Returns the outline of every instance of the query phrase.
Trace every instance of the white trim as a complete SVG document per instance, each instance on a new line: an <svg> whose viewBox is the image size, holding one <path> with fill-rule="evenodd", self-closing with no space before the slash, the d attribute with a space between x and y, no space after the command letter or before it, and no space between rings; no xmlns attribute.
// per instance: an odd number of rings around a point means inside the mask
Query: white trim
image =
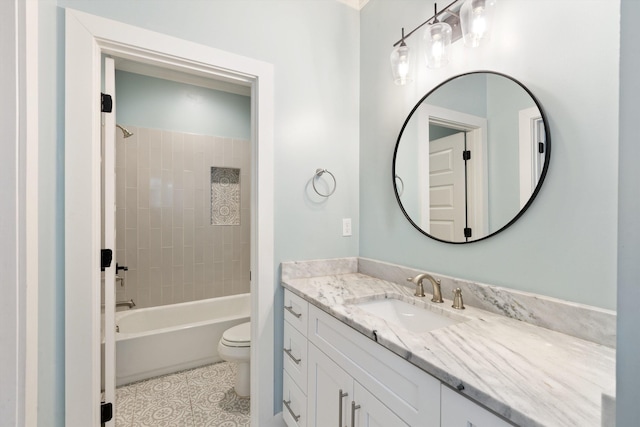
<svg viewBox="0 0 640 427"><path fill-rule="evenodd" d="M4 411L0 416L0 420L30 427L37 425L38 381L38 156L38 107L38 2L13 0L2 4L4 30L2 44L3 60L7 61L9 74L2 74L0 90L7 98L8 105L13 105L1 119L4 133L8 137L6 154L1 162L5 172L12 171L12 179L3 183L4 188L3 195L8 196L2 213L8 215L2 219L6 227L0 227L0 233L5 240L2 252L7 268L3 270L3 281L7 285L1 318L5 321L0 356L5 369L2 397Z"/></svg>
<svg viewBox="0 0 640 427"><path fill-rule="evenodd" d="M532 193L535 189L534 172L534 149L537 148L533 142L534 132L534 122L542 117L538 107L531 107L519 111L519 176L520 180L519 191L520 209L522 209L531 198Z"/></svg>
<svg viewBox="0 0 640 427"><path fill-rule="evenodd" d="M369 1L370 0L337 0L338 2L343 3L356 10L360 11Z"/></svg>
<svg viewBox="0 0 640 427"><path fill-rule="evenodd" d="M100 56L104 53L141 62L252 86L252 166L256 172L252 178L252 236L251 263L252 274L251 293L252 303L251 390L251 426L256 427L274 422L274 329L273 305L276 286L274 274L273 193L273 121L274 87L273 66L270 64L74 10L66 9L66 91L65 204L66 280L65 351L66 425L97 426L98 420L100 368L99 363L99 232L100 228L99 177L99 128Z"/></svg>
<svg viewBox="0 0 640 427"><path fill-rule="evenodd" d="M104 230L103 235L104 243L103 247L112 249L115 258L117 251L116 243L115 196L116 192L115 185L116 119L117 109L117 99L115 89L115 70L114 59L110 57L104 57L104 92L112 96L112 113L101 113L102 127L101 131L102 177L102 207ZM116 377L115 348L115 327L104 327L104 358L101 358L105 366L100 368L104 373L104 396L106 402L115 402ZM104 296L101 295L101 303L104 303L104 325L115 325L115 283L116 267L113 261L110 267L104 269ZM115 417L113 419L105 423L105 427L115 427Z"/></svg>
<svg viewBox="0 0 640 427"><path fill-rule="evenodd" d="M38 76L39 70L38 59L39 51L38 36L38 1L25 1L25 35L26 41L25 68L25 100L26 120L25 191L25 244L26 318L25 404L25 427L35 427L38 423L38 338L39 247L39 206L38 202L39 160L39 89Z"/></svg>

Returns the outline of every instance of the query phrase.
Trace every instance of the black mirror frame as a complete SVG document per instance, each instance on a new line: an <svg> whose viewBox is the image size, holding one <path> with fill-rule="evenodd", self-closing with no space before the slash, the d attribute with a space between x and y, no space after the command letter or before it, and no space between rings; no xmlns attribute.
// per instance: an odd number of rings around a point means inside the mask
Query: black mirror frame
<svg viewBox="0 0 640 427"><path fill-rule="evenodd" d="M466 244L473 243L485 240L503 231L508 228L518 220L530 206L538 194L546 177L549 167L551 156L551 139L549 125L546 115L540 103L530 90L520 82L512 77L505 74L493 71L483 70L464 73L454 76L437 85L418 101L409 114L404 123L399 134L394 150L392 165L392 179L395 196L398 204L402 212L411 225L421 233L430 238L437 241L450 244ZM455 79L465 76L475 74L491 74L500 76L508 79L512 81L522 88L531 98L540 112L544 124L546 144L545 147L545 160L541 174L538 182L528 201L508 223L499 229L479 239L468 241L454 242L440 239L427 233L417 224L413 221L406 211L401 201L396 182L396 158L401 138L407 125L415 112L430 95L441 87Z"/></svg>

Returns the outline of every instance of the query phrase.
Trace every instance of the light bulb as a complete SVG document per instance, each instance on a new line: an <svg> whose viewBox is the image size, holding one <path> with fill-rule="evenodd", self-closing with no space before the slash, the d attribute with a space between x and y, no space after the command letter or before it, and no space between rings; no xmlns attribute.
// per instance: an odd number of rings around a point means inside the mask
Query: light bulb
<svg viewBox="0 0 640 427"><path fill-rule="evenodd" d="M462 31L465 45L469 47L477 47L490 38L491 23L493 16L493 12L496 0L466 0L461 8L460 13Z"/></svg>
<svg viewBox="0 0 640 427"><path fill-rule="evenodd" d="M410 50L403 40L391 53L390 59L394 83L398 85L404 85L411 82L412 80L410 76Z"/></svg>
<svg viewBox="0 0 640 427"><path fill-rule="evenodd" d="M429 68L439 68L446 65L449 60L449 47L451 43L452 31L450 25L444 22L436 22L428 27L425 31L423 37L425 41L425 59Z"/></svg>

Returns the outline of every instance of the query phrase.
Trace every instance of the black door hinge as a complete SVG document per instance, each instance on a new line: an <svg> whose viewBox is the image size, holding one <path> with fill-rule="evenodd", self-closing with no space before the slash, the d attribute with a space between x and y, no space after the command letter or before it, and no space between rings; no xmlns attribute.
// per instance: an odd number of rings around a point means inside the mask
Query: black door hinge
<svg viewBox="0 0 640 427"><path fill-rule="evenodd" d="M539 142L538 145L538 152L541 154L545 152L545 146L543 142Z"/></svg>
<svg viewBox="0 0 640 427"><path fill-rule="evenodd" d="M113 256L113 251L110 249L102 249L101 252L101 271L105 271L106 268L110 267L112 262Z"/></svg>
<svg viewBox="0 0 640 427"><path fill-rule="evenodd" d="M472 237L472 229L470 228L464 228L464 236L468 238L471 237Z"/></svg>
<svg viewBox="0 0 640 427"><path fill-rule="evenodd" d="M113 103L112 96L107 94L101 93L101 112L110 113L112 112L113 107Z"/></svg>
<svg viewBox="0 0 640 427"><path fill-rule="evenodd" d="M471 158L471 151L469 150L464 150L463 153L463 160L470 160Z"/></svg>
<svg viewBox="0 0 640 427"><path fill-rule="evenodd" d="M101 423L103 424L113 419L113 407L112 403L106 403L102 402L101 405Z"/></svg>

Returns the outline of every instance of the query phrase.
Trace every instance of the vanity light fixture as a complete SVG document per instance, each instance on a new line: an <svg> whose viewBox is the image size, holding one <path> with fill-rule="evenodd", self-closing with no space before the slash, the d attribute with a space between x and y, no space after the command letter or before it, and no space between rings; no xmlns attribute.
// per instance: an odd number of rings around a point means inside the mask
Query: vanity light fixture
<svg viewBox="0 0 640 427"><path fill-rule="evenodd" d="M390 59L394 83L398 85L404 85L413 81L412 80L410 75L411 57L409 48L404 41L404 28L402 28L402 38L400 44L394 48L391 54Z"/></svg>
<svg viewBox="0 0 640 427"><path fill-rule="evenodd" d="M425 44L425 59L429 68L438 68L446 65L449 60L449 50L450 44L464 37L465 45L469 47L476 47L482 44L489 38L494 10L497 0L454 0L439 12L434 4L435 14L406 35L402 28L402 38L393 44L394 49L391 54L391 63L394 82L399 85L403 85L412 81L410 77L410 60L409 49L405 41L419 29L428 24L423 37Z"/></svg>
<svg viewBox="0 0 640 427"><path fill-rule="evenodd" d="M495 0L466 0L460 10L460 19L465 46L474 48L480 46L482 42L489 39L490 35L491 25L493 18L493 12L495 8Z"/></svg>
<svg viewBox="0 0 640 427"><path fill-rule="evenodd" d="M428 68L440 68L448 64L449 60L449 51L452 39L452 28L448 23L438 21L437 4L434 4L435 13L433 22L424 32L423 38L425 42L425 57Z"/></svg>

